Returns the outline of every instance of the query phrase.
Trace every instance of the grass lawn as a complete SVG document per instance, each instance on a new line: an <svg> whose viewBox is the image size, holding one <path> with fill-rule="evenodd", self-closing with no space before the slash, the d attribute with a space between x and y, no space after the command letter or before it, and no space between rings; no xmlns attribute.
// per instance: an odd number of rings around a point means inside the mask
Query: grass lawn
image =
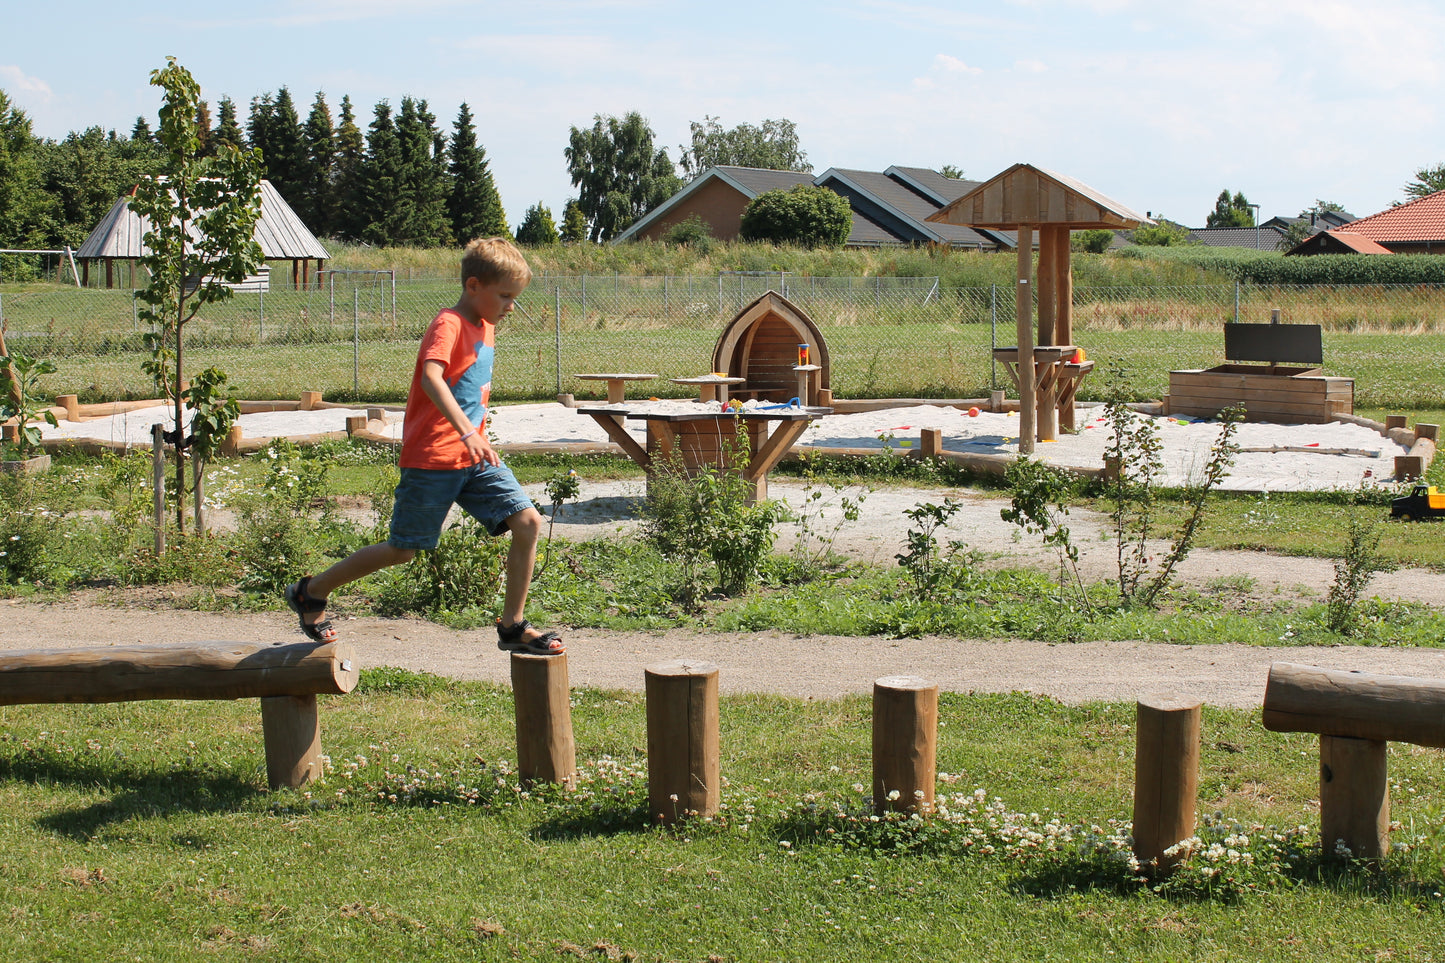
<svg viewBox="0 0 1445 963"><path fill-rule="evenodd" d="M917 825L869 823L860 787L870 783L868 700L806 701L754 696L722 700L723 813L673 832L646 825L645 710L641 694L576 690L572 704L583 780L577 793L519 793L507 761L515 754L511 699L506 689L374 669L351 696L322 698L322 741L332 763L324 782L309 791L266 794L256 702L0 707L0 910L7 922L0 958L11 960L257 958L308 960L412 959L899 960L1440 959L1444 779L1438 751L1393 744L1389 758L1398 848L1381 870L1319 858L1314 740L1262 731L1255 713L1206 709L1198 810L1216 824L1200 834L1229 841L1238 857L1204 861L1159 892L1134 879L1117 836L1132 815L1133 706L1102 704L1071 707L1028 695L942 695L938 791L951 816Z"/></svg>

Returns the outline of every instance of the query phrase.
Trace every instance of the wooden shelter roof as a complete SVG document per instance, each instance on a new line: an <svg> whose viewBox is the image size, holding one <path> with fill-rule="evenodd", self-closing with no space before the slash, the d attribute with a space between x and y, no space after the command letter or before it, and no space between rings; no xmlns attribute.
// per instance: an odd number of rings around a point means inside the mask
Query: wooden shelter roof
<svg viewBox="0 0 1445 963"><path fill-rule="evenodd" d="M261 247L264 259L271 260L329 259L329 254L268 180L261 180L261 214L253 233L253 238ZM79 259L134 259L144 255L143 237L149 228L148 222L130 210L128 196L117 200L74 254Z"/></svg>
<svg viewBox="0 0 1445 963"><path fill-rule="evenodd" d="M929 216L927 220L977 228L1008 229L1024 226L1040 227L1046 225L1066 226L1072 230L1093 229L1129 230L1153 221L1077 180L1051 171L1020 163L1011 167Z"/></svg>

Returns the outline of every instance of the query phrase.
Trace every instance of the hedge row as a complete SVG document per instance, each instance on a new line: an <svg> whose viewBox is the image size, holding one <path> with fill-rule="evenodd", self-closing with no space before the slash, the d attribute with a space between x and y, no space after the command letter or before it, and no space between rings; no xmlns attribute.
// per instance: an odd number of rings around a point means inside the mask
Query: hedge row
<svg viewBox="0 0 1445 963"><path fill-rule="evenodd" d="M1258 251L1242 248L1191 247L1127 248L1119 252L1122 256L1185 264L1244 283L1263 285L1294 284L1384 285L1445 284L1445 256L1427 255L1321 255L1286 257L1282 253Z"/></svg>

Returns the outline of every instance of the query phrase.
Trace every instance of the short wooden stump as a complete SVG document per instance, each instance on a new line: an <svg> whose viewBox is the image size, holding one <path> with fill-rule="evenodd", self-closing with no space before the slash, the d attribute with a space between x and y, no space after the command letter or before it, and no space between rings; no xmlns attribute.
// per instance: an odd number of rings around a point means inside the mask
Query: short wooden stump
<svg viewBox="0 0 1445 963"><path fill-rule="evenodd" d="M654 664L645 668L645 680L649 767L649 807L652 820L668 823L698 815L711 815L719 810L721 802L719 725L718 666L702 661L678 660Z"/></svg>

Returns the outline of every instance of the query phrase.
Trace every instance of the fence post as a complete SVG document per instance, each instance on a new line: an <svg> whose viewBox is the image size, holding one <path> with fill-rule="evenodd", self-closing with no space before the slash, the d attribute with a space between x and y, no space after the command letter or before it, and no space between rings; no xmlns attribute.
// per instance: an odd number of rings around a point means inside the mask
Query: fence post
<svg viewBox="0 0 1445 963"><path fill-rule="evenodd" d="M264 342L264 323L265 319L264 308L264 289L258 288L258 342Z"/></svg>
<svg viewBox="0 0 1445 963"><path fill-rule="evenodd" d="M562 394L562 333L561 314L560 281L554 287L554 321L556 345L555 350L557 394Z"/></svg>
<svg viewBox="0 0 1445 963"><path fill-rule="evenodd" d="M1234 283L1234 304L1233 319L1234 323L1239 323L1240 289L1240 283L1237 279Z"/></svg>
<svg viewBox="0 0 1445 963"><path fill-rule="evenodd" d="M997 326L997 283L990 285L990 328L991 342L990 365L991 369L990 388L995 390L998 386L997 369L997 361L991 351L997 348L996 330Z"/></svg>
<svg viewBox="0 0 1445 963"><path fill-rule="evenodd" d="M353 392L359 398L359 288L353 287Z"/></svg>
<svg viewBox="0 0 1445 963"><path fill-rule="evenodd" d="M587 320L587 275L584 273L581 278L581 321L585 327Z"/></svg>

